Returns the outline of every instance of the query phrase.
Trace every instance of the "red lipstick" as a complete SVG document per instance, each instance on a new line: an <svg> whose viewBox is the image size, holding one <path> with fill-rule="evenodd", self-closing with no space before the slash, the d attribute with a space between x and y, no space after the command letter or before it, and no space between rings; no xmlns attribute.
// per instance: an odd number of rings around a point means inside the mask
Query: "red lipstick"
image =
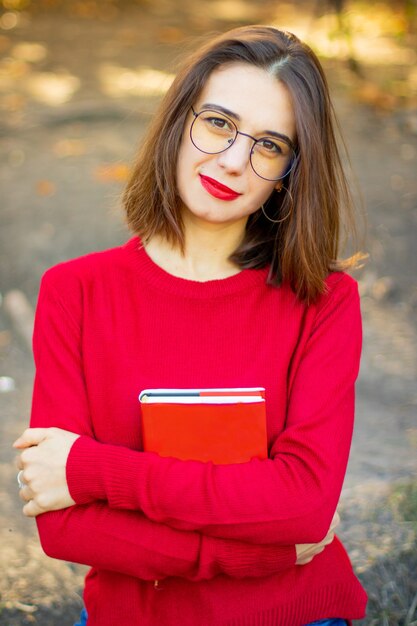
<svg viewBox="0 0 417 626"><path fill-rule="evenodd" d="M205 175L199 174L202 186L206 189L206 191L212 195L212 196L222 200L230 201L235 199L241 195L241 194L233 190L213 179Z"/></svg>

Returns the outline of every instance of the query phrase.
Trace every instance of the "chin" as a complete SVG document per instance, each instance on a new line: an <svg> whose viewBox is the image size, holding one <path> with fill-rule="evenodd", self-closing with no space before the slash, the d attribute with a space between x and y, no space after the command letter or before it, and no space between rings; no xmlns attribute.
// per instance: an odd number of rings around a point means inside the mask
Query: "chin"
<svg viewBox="0 0 417 626"><path fill-rule="evenodd" d="M219 224L226 223L232 220L226 219L224 215L223 216L210 214L211 213L205 214L199 214L193 213L194 220L195 219L204 222L212 224Z"/></svg>

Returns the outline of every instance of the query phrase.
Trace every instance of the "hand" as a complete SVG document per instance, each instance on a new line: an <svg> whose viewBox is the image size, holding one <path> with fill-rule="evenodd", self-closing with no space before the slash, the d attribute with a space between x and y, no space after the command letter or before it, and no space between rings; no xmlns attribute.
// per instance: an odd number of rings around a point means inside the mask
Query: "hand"
<svg viewBox="0 0 417 626"><path fill-rule="evenodd" d="M303 565L309 563L315 556L323 551L327 545L328 545L334 540L334 531L340 522L340 518L336 510L327 534L321 542L313 544L296 544L296 551L297 556L296 565Z"/></svg>
<svg viewBox="0 0 417 626"><path fill-rule="evenodd" d="M66 465L71 446L80 435L57 428L34 428L26 430L14 443L13 447L24 450L17 459L17 465L19 469L23 470L22 479L25 484L20 490L20 497L26 503L22 512L29 517L35 517L40 514L48 511L57 510L71 506L75 504L69 492L66 477Z"/></svg>

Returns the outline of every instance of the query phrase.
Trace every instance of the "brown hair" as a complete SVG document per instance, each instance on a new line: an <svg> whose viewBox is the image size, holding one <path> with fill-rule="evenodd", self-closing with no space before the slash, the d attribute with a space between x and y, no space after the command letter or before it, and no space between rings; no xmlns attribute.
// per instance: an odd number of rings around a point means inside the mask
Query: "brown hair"
<svg viewBox="0 0 417 626"><path fill-rule="evenodd" d="M326 79L318 59L309 47L292 34L264 26L251 26L234 29L208 42L187 60L165 96L144 140L123 198L129 227L146 241L157 233L184 249L184 236L181 215L181 203L176 184L176 163L186 118L212 72L220 65L242 62L264 69L285 84L292 98L295 117L298 147L295 165L284 181L285 188L282 193L273 192L265 208L272 219L283 219L278 223L271 223L260 210L249 217L244 240L230 257L240 268L260 268L270 265L269 283L278 285L287 280L300 299L310 302L325 291L325 279L330 271L344 270L356 264L359 254L342 261L338 259L343 209L350 231L354 233L353 207L346 178L344 174L334 132L334 115Z"/></svg>

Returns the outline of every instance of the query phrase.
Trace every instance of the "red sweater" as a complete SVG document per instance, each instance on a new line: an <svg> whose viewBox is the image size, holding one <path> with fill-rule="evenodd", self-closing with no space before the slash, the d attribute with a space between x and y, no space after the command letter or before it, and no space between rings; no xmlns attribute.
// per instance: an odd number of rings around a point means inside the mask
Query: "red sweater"
<svg viewBox="0 0 417 626"><path fill-rule="evenodd" d="M294 544L318 542L326 534L340 495L350 447L354 409L354 383L358 373L361 344L361 321L356 281L344 273L332 273L327 280L328 293L309 307L299 302L287 285L277 288L266 285L267 270L244 270L233 277L201 283L171 276L152 262L136 237L123 246L58 265L47 272L42 281L35 324L34 343L36 370L31 426L58 426L83 435L73 444L67 464L67 480L76 506L37 517L42 547L52 557L91 565L85 592L89 626L295 626L326 617L361 618L367 599L338 538L308 565L296 566ZM225 466L166 458L142 450L139 391L152 387L266 387L269 459Z"/></svg>

